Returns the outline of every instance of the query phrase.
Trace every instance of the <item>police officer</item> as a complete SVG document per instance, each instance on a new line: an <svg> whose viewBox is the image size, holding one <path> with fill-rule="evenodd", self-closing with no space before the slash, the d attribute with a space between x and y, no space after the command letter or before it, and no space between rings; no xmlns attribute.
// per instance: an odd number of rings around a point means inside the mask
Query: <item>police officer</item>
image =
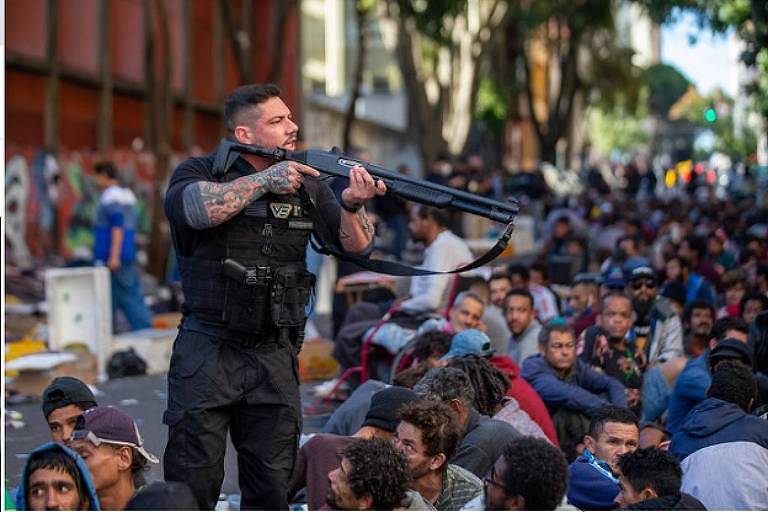
<svg viewBox="0 0 768 512"><path fill-rule="evenodd" d="M242 508L286 509L288 485L294 467L302 422L297 356L303 334L305 308L314 285L314 276L305 270L305 251L310 233L316 228L306 210L314 206L345 252L365 255L371 249L374 232L362 203L387 191L383 181L373 179L363 167L353 167L339 203L328 186L317 180L317 170L288 160L275 163L254 155L241 156L226 174L215 171L215 153L201 158L191 158L180 164L171 177L165 200L165 210L170 222L172 239L178 259L184 293L183 320L173 348L168 377L168 403L164 418L170 435L164 456L165 480L187 482L204 509L214 509L222 485L227 428L237 451ZM252 84L236 89L226 101L224 114L230 138L239 142L273 148L295 149L298 129L278 87L270 84Z"/></svg>

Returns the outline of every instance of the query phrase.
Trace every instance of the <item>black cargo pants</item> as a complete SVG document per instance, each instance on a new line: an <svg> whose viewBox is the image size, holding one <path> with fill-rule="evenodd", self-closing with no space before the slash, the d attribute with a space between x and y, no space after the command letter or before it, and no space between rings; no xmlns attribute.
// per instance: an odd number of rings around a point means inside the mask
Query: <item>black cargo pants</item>
<svg viewBox="0 0 768 512"><path fill-rule="evenodd" d="M165 480L186 482L198 500L202 509L212 510L216 505L224 476L224 460L227 428L238 453L238 467L242 509L287 509L289 484L295 464L302 421L300 401L297 357L293 346L260 340L252 346L253 340L233 339L229 331L213 331L206 326L199 330L190 330L199 323L186 321L175 340L168 377L168 402L163 421L168 427L168 441L163 459Z"/></svg>

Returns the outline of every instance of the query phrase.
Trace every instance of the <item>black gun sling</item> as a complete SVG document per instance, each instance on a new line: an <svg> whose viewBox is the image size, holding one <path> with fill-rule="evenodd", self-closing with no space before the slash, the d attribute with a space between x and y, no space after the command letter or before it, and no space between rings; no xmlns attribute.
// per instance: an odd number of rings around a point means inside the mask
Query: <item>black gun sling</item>
<svg viewBox="0 0 768 512"><path fill-rule="evenodd" d="M484 254L470 263L449 271L438 271L409 266L398 262L365 258L344 252L335 241L336 238L316 208L316 200L303 187L298 191L303 203L302 206L313 221L315 228L310 242L315 250L322 254L331 255L348 262L354 263L361 267L374 272L396 276L419 276L461 273L478 268L491 262L506 249L514 229L514 220L508 224L503 234L492 248Z"/></svg>

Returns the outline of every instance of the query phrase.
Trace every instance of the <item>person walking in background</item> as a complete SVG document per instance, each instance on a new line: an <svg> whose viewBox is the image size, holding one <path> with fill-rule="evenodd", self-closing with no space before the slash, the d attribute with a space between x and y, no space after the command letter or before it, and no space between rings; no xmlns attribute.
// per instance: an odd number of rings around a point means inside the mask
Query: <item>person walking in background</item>
<svg viewBox="0 0 768 512"><path fill-rule="evenodd" d="M137 330L152 327L151 314L145 303L139 277L139 271L136 260L136 248L135 239L137 224L136 197L130 189L119 185L116 167L110 162L99 162L94 167L97 187L101 190L96 220L94 227L94 261L96 265L106 265L111 273L112 302L113 310L113 324L118 309L122 311L133 330Z"/></svg>

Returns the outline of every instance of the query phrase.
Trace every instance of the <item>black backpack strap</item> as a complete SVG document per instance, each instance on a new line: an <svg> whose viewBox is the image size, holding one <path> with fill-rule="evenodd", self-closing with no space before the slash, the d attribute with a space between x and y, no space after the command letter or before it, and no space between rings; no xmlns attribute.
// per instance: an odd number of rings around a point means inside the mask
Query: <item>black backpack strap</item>
<svg viewBox="0 0 768 512"><path fill-rule="evenodd" d="M303 203L302 207L312 220L315 228L310 242L314 250L322 254L331 255L348 262L354 263L363 268L375 272L396 276L420 276L461 273L478 268L491 262L506 249L514 229L514 221L510 222L502 235L493 247L487 252L470 263L449 271L438 271L409 266L398 262L365 258L352 254L346 253L336 242L337 236L333 234L317 208L315 199L303 186L299 192Z"/></svg>

